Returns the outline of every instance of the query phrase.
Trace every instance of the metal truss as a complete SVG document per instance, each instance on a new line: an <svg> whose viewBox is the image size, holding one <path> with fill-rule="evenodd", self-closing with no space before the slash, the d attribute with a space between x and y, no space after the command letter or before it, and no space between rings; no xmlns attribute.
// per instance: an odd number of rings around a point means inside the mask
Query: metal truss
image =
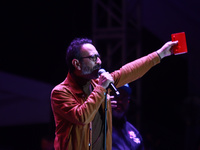
<svg viewBox="0 0 200 150"><path fill-rule="evenodd" d="M102 57L102 67L103 67L110 72L120 68L122 65L135 59L141 57L141 50L142 52L141 45L141 9L140 0L93 0L93 41L95 45ZM134 83L136 102L138 107L140 107L141 91L141 85L140 80Z"/></svg>
<svg viewBox="0 0 200 150"><path fill-rule="evenodd" d="M105 66L107 70L112 70L116 69L129 61L129 56L131 56L131 61L135 58L140 57L141 49L141 28L140 5L140 1L130 2L127 0L93 0L93 40L97 48L101 48L100 52L104 52L102 53L105 54L103 61Z"/></svg>

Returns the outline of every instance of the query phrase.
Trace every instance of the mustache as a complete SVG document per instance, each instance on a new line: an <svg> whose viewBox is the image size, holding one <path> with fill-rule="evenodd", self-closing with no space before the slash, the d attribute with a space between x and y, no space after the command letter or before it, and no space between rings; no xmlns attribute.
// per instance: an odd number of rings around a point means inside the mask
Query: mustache
<svg viewBox="0 0 200 150"><path fill-rule="evenodd" d="M98 68L98 71L101 67L101 65L97 64L99 65L94 66L93 70L97 70Z"/></svg>

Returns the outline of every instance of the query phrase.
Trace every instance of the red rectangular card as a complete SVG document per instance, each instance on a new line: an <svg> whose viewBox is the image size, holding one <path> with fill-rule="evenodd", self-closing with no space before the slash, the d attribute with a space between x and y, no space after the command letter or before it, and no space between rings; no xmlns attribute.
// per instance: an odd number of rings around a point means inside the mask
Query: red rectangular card
<svg viewBox="0 0 200 150"><path fill-rule="evenodd" d="M180 54L187 53L187 48L186 39L185 32L181 32L179 33L175 33L171 34L171 37L172 41L178 41L178 44L174 46L173 47L173 51L174 55L179 55Z"/></svg>

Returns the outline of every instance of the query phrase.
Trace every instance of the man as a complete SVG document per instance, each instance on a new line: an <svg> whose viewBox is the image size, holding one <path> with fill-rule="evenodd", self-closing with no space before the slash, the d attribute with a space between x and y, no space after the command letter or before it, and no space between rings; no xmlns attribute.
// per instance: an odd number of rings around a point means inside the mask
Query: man
<svg viewBox="0 0 200 150"><path fill-rule="evenodd" d="M127 64L123 66L118 70L111 73L105 72L98 77L98 72L102 63L98 52L90 40L85 38L77 38L71 42L67 50L66 58L69 69L66 79L52 90L51 97L51 103L56 126L54 146L56 150L95 150L99 149L100 150L104 149L104 101L107 89L110 83L114 83L117 88L127 83L134 81L144 75L150 68L159 63L161 58L171 55L171 49L173 45L177 44L177 42L168 42L161 48L155 52ZM107 116L106 150L112 150L112 120L111 105L108 91L107 102Z"/></svg>
<svg viewBox="0 0 200 150"><path fill-rule="evenodd" d="M113 125L112 136L112 150L144 150L144 145L142 137L139 132L131 123L127 121L126 114L128 110L129 106L129 103L131 99L131 95L132 91L128 84L126 84L119 88L118 89L119 93L120 91L120 95L115 97L113 93L111 98L112 114Z"/></svg>

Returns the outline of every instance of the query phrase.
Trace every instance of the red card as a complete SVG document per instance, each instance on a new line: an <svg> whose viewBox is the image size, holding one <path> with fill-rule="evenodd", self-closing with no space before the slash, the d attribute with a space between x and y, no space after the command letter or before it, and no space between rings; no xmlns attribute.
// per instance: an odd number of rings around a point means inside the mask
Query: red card
<svg viewBox="0 0 200 150"><path fill-rule="evenodd" d="M173 53L176 55L180 54L187 53L187 48L186 39L185 32L179 32L181 33L177 33L171 34L171 37L172 41L178 41L178 44L174 46L173 47Z"/></svg>

